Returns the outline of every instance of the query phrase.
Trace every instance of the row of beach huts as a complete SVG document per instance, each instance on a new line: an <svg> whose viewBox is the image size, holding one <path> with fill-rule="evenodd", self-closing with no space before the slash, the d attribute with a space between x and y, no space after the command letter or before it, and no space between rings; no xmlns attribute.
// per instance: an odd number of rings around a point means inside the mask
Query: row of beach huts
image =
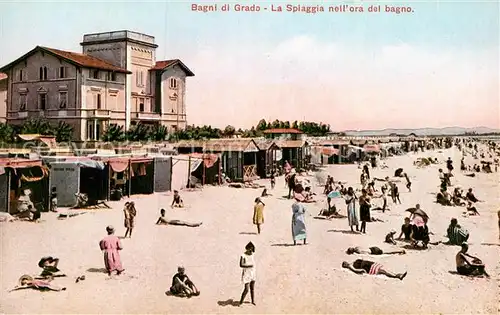
<svg viewBox="0 0 500 315"><path fill-rule="evenodd" d="M241 182L265 178L274 172L280 173L285 160L298 169L306 169L314 165L351 163L369 156L384 156L426 148L435 141L423 138L397 138L366 139L352 138L327 139L301 137L299 132L288 133L276 131L280 137L252 138L234 138L191 141L180 141L174 144L164 143L137 145L106 149L75 149L61 148L49 137L25 134L24 138L33 141L39 140L40 145L24 150L3 150L0 154L0 211L13 213L17 211L16 203L20 195L29 188L31 200L36 207L42 211L48 211L50 206L50 192L53 186L57 189L58 206L67 207L75 205L77 194L86 194L91 201L119 200L123 196L171 191L185 186L213 184L217 185L226 180ZM173 184L171 176L174 171L181 172L180 177L185 178L182 184ZM181 168L174 167L177 163L184 164Z"/></svg>

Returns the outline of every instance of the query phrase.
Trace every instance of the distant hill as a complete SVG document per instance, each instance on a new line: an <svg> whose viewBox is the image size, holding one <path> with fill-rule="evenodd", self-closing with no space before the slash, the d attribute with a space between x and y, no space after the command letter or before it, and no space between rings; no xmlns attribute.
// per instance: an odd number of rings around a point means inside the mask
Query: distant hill
<svg viewBox="0 0 500 315"><path fill-rule="evenodd" d="M443 128L429 128L407 129L394 129L372 130L360 130L362 131L350 130L344 131L345 134L349 136L387 136L392 134L403 135L408 135L412 133L418 136L426 136L435 135L439 136L450 135L458 135L466 133L471 133L482 134L489 133L500 132L500 129L494 129L486 127L462 128L464 127L447 127Z"/></svg>

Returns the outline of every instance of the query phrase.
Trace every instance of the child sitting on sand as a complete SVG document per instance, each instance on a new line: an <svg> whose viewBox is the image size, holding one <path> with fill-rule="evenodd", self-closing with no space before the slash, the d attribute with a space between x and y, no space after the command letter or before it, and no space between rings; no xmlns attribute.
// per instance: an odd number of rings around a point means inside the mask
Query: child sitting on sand
<svg viewBox="0 0 500 315"><path fill-rule="evenodd" d="M407 217L404 219L404 223L401 227L401 232L398 238L396 239L401 240L403 235L404 235L404 240L407 241L411 241L411 234L413 229L411 224L410 223L411 221L409 217Z"/></svg>
<svg viewBox="0 0 500 315"><path fill-rule="evenodd" d="M386 236L385 238L385 242L391 244L395 245L397 244L395 240L394 241L394 236L396 233L396 231L395 230L391 230Z"/></svg>
<svg viewBox="0 0 500 315"><path fill-rule="evenodd" d="M170 289L170 293L176 296L182 297L187 296L185 297L197 296L201 293L199 291L194 284L185 273L185 268L179 265L178 269L178 273L174 275Z"/></svg>
<svg viewBox="0 0 500 315"><path fill-rule="evenodd" d="M184 206L183 201L179 194L180 193L176 190L174 190L174 194L173 199L171 206L173 209L174 207L183 208Z"/></svg>

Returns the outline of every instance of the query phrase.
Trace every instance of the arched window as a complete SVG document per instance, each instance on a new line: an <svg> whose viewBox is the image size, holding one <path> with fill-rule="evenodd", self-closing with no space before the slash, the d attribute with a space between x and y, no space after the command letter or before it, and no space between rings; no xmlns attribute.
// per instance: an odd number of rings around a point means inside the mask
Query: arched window
<svg viewBox="0 0 500 315"><path fill-rule="evenodd" d="M178 85L176 84L178 83L176 78L170 78L169 83L169 87L172 89L177 89Z"/></svg>
<svg viewBox="0 0 500 315"><path fill-rule="evenodd" d="M47 80L47 67L44 67L43 70L43 80Z"/></svg>
<svg viewBox="0 0 500 315"><path fill-rule="evenodd" d="M40 67L39 72L39 80L43 80L43 76L44 70L43 72L43 67Z"/></svg>

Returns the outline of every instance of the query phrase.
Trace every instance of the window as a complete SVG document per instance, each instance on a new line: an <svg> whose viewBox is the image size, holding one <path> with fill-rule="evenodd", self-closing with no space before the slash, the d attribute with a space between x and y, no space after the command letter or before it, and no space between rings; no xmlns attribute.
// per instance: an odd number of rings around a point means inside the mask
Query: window
<svg viewBox="0 0 500 315"><path fill-rule="evenodd" d="M117 81L116 78L116 73L114 72L109 72L108 75L108 80L111 81Z"/></svg>
<svg viewBox="0 0 500 315"><path fill-rule="evenodd" d="M177 89L177 83L178 83L176 78L170 78L169 83L169 87L172 89Z"/></svg>
<svg viewBox="0 0 500 315"><path fill-rule="evenodd" d="M21 94L19 98L19 111L26 111L27 101L27 95L25 94Z"/></svg>
<svg viewBox="0 0 500 315"><path fill-rule="evenodd" d="M61 66L59 69L59 78L66 78L66 69L68 68Z"/></svg>
<svg viewBox="0 0 500 315"><path fill-rule="evenodd" d="M109 101L109 105L108 109L111 110L117 110L117 94L110 94Z"/></svg>
<svg viewBox="0 0 500 315"><path fill-rule="evenodd" d="M44 110L46 109L47 97L47 96L44 92L43 94L39 94L39 108L40 110Z"/></svg>
<svg viewBox="0 0 500 315"><path fill-rule="evenodd" d="M93 121L89 121L87 124L87 140L93 140L94 138L94 131L93 126L94 128L94 123Z"/></svg>
<svg viewBox="0 0 500 315"><path fill-rule="evenodd" d="M101 124L99 120L95 126L95 140L99 141L100 139L100 130Z"/></svg>
<svg viewBox="0 0 500 315"><path fill-rule="evenodd" d="M43 67L40 67L39 70L39 80L43 80Z"/></svg>
<svg viewBox="0 0 500 315"><path fill-rule="evenodd" d="M144 81L143 72L138 70L137 72L136 70L136 85L139 87L143 87L144 85Z"/></svg>
<svg viewBox="0 0 500 315"><path fill-rule="evenodd" d="M48 79L47 74L47 67L43 67L43 80L47 80Z"/></svg>
<svg viewBox="0 0 500 315"><path fill-rule="evenodd" d="M91 78L95 79L99 79L99 71L97 70L91 70Z"/></svg>
<svg viewBox="0 0 500 315"><path fill-rule="evenodd" d="M21 68L19 71L19 81L22 82L23 80L23 71Z"/></svg>
<svg viewBox="0 0 500 315"><path fill-rule="evenodd" d="M139 112L144 112L144 98L140 98L139 101Z"/></svg>
<svg viewBox="0 0 500 315"><path fill-rule="evenodd" d="M101 109L101 94L97 94L96 97L96 107L97 109Z"/></svg>
<svg viewBox="0 0 500 315"><path fill-rule="evenodd" d="M68 95L67 92L60 92L59 95L59 108L61 109L65 109L67 106Z"/></svg>

